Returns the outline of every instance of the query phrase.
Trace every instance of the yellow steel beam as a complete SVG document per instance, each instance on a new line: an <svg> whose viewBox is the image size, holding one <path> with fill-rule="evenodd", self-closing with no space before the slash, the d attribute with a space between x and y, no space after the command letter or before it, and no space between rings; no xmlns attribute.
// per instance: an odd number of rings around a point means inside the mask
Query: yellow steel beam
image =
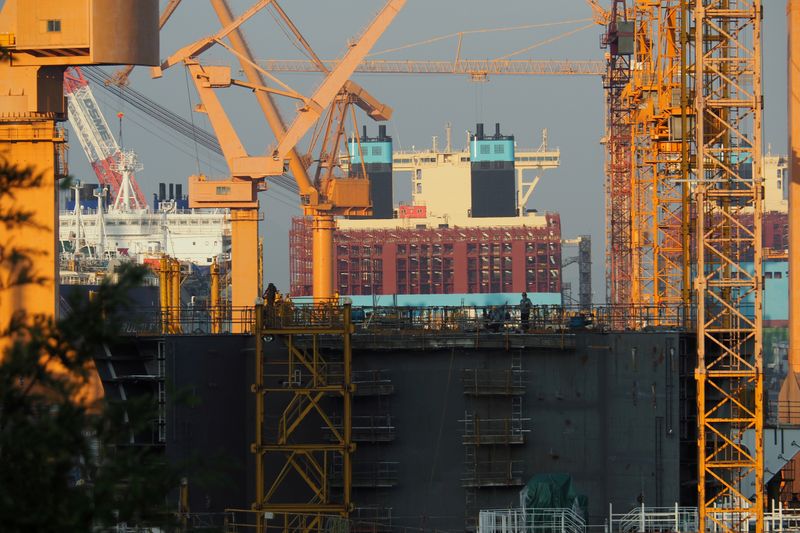
<svg viewBox="0 0 800 533"><path fill-rule="evenodd" d="M341 308L327 305L304 309L305 313L295 313L295 309L257 307L256 364L256 382L251 389L256 395L256 439L251 448L256 457L256 499L252 505L253 511L268 511L285 517L283 523L276 526L286 533L320 533L327 515L347 516L351 509L351 455L354 450L351 421L352 411L351 351L350 336L352 332L349 305ZM335 336L342 339L342 360L334 364L323 358L319 351L321 336ZM292 436L310 427L318 435L320 423L329 428L335 442L311 441L296 442ZM341 457L343 492L336 500L331 490L330 462L334 457ZM285 339L286 347L282 355L264 359L264 338L267 334ZM298 487L297 482L309 493L298 501L275 501L286 483ZM267 399L281 411L277 428L265 428L265 403ZM329 411L331 403L341 400L342 428L337 427ZM271 382L278 375L293 386L275 388L266 385L265 378L269 373ZM327 317L338 325L323 330L312 326L315 319ZM259 518L256 531L265 531L266 524ZM268 463L273 466L268 479L265 469ZM286 329L276 326L278 322L285 325Z"/></svg>
<svg viewBox="0 0 800 533"><path fill-rule="evenodd" d="M761 77L761 0L698 0L692 7L696 31L693 44L694 68L690 70L695 92L696 191L695 196L697 262L695 285L697 304L697 367L699 531L714 527L723 531L764 530L763 379L762 340L762 206L761 129L762 96ZM743 484L749 475L754 478L755 498L751 503ZM742 442L746 431L755 431L755 449L747 449ZM752 272L744 267L752 263Z"/></svg>

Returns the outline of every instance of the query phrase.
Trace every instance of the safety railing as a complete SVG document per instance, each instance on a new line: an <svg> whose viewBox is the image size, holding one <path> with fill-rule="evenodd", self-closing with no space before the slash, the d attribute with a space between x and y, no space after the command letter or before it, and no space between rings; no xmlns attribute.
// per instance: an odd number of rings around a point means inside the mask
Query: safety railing
<svg viewBox="0 0 800 533"><path fill-rule="evenodd" d="M0 127L0 140L16 142L37 141L47 141L58 142L66 140L66 130L61 127L41 124L28 127L12 126ZM27 114L19 115L20 120L27 118L38 118L44 120L54 120L59 117L53 114L43 114L33 113L29 115ZM4 118L11 119L15 118L14 114L4 114Z"/></svg>
<svg viewBox="0 0 800 533"><path fill-rule="evenodd" d="M464 394L476 396L502 396L523 395L526 391L525 371L518 369L482 369L468 368L462 370L462 382Z"/></svg>
<svg viewBox="0 0 800 533"><path fill-rule="evenodd" d="M659 306L599 306L587 311L563 306L533 306L525 317L515 305L494 306L409 307L377 306L355 307L351 309L351 321L356 333L379 335L406 334L424 336L501 334L505 335L528 334L554 334L559 335L581 331L609 332L624 331L683 330L683 319L669 318ZM160 310L156 307L134 309L124 324L125 332L132 334L220 334L252 332L255 322L255 307L232 308L228 307L187 306L179 308L167 307ZM311 304L283 300L262 306L264 327L268 329L340 329L344 327L345 306L335 300ZM166 321L170 327L163 328Z"/></svg>
<svg viewBox="0 0 800 533"><path fill-rule="evenodd" d="M519 487L524 485L524 465L522 461L509 461L495 460L493 461L479 461L468 466L462 477L461 482L462 486L475 488L482 487Z"/></svg>
<svg viewBox="0 0 800 533"><path fill-rule="evenodd" d="M769 413L775 416L777 422L780 424L782 420L788 420L795 421L800 419L800 401L777 400L774 404L776 408L774 413Z"/></svg>
<svg viewBox="0 0 800 533"><path fill-rule="evenodd" d="M683 314L667 312L663 306L599 306L586 311L579 308L553 305L533 306L525 317L516 305L489 306L417 307L396 307L386 306L353 308L353 321L359 329L370 331L410 331L516 333L549 333L582 330L610 331L668 329L681 329L684 323Z"/></svg>
<svg viewBox="0 0 800 533"><path fill-rule="evenodd" d="M171 334L194 335L210 335L240 333L238 334L250 334L254 331L255 321L255 307L229 307L225 306L213 307L191 307L157 307L132 308L125 313L122 324L122 333L141 336Z"/></svg>
<svg viewBox="0 0 800 533"><path fill-rule="evenodd" d="M613 513L613 507L609 504L609 533L644 533L648 532L655 533L668 531L673 532L697 532L698 514L696 507L681 507L676 503L673 507L649 507L642 505L624 513Z"/></svg>
<svg viewBox="0 0 800 533"><path fill-rule="evenodd" d="M263 305L264 321L264 327L268 329L343 329L345 321L345 313L349 311L349 306L339 305L338 301L332 300L307 304L295 304L289 301L278 301L272 304Z"/></svg>
<svg viewBox="0 0 800 533"><path fill-rule="evenodd" d="M526 509L481 510L479 514L478 527L478 533L585 533L586 529L585 519L573 510L568 508L556 508L554 509Z"/></svg>
<svg viewBox="0 0 800 533"><path fill-rule="evenodd" d="M786 508L782 502L773 502L771 508L771 512L765 513L764 528L765 532L773 533L792 532L800 531L800 509L796 508Z"/></svg>
<svg viewBox="0 0 800 533"><path fill-rule="evenodd" d="M681 507L676 504L672 507L651 507L641 506L633 509L627 513L615 514L610 504L607 533L661 533L665 532L684 533L694 533L698 531L698 511L696 507ZM800 509L784 507L783 503L773 501L770 512L764 512L764 532L771 533L795 532L800 531ZM753 519L732 527L744 532L752 531L754 527ZM706 530L710 532L722 531L718 524L708 520ZM732 524L740 517L731 515Z"/></svg>
<svg viewBox="0 0 800 533"><path fill-rule="evenodd" d="M237 509L227 509L226 513L230 516L224 527L224 533L283 533L287 531L305 531L309 533L350 533L350 522L346 519L341 517L322 514L305 514Z"/></svg>

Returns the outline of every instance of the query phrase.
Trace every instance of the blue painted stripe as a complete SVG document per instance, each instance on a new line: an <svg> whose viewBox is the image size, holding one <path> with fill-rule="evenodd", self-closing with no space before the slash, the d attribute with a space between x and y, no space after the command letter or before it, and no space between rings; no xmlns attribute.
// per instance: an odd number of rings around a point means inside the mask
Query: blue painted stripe
<svg viewBox="0 0 800 533"><path fill-rule="evenodd" d="M515 158L514 139L492 140L482 139L484 140L472 140L470 143L470 158L471 162L513 162Z"/></svg>
<svg viewBox="0 0 800 533"><path fill-rule="evenodd" d="M368 164L373 163L392 164L393 148L392 143L383 141L379 142L373 142L369 141L361 143L361 153L359 152L358 142L348 141L348 149L352 164L360 164L362 152L364 157L364 163Z"/></svg>

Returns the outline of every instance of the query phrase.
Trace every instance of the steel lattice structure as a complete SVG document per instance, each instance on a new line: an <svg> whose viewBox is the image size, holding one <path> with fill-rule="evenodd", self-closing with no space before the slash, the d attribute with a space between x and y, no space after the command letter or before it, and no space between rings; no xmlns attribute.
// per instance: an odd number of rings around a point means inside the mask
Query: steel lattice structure
<svg viewBox="0 0 800 533"><path fill-rule="evenodd" d="M108 186L111 190L112 198L116 198L123 184L123 178L118 166L123 153L102 113L89 84L80 67L71 67L64 74L64 90L68 106L69 120L76 132L79 141L96 175L101 186ZM147 205L146 199L134 177L131 175L131 184L136 201L141 208Z"/></svg>
<svg viewBox="0 0 800 533"><path fill-rule="evenodd" d="M694 4L694 70L696 120L696 165L694 206L696 210L696 275L698 364L696 369L699 436L699 531L714 527L726 531L743 531L755 522L755 532L763 532L763 460L762 288L761 279L762 236L761 119L762 94L761 67L761 0L699 0ZM748 500L743 484L751 476L755 479L755 501ZM755 449L747 449L741 441L747 431L755 431Z"/></svg>
<svg viewBox="0 0 800 533"><path fill-rule="evenodd" d="M655 62L656 75L659 81L657 95L657 111L654 115L652 125L653 151L653 162L655 169L655 196L653 238L654 305L664 310L660 319L668 324L685 325L690 305L690 277L691 273L690 240L690 188L682 173L682 147L688 127L683 124L685 116L689 117L688 95L684 95L681 86L681 11L680 0L661 0L657 24L658 52Z"/></svg>
<svg viewBox="0 0 800 533"><path fill-rule="evenodd" d="M346 519L351 511L351 458L354 448L352 437L352 361L350 305L326 304L295 306L288 302L277 302L273 305L256 307L255 381L252 390L255 395L255 441L252 445L256 470L256 500L252 505L257 533L269 530L304 533L330 530L332 518ZM272 350L267 354L263 343L277 338L286 344L285 349ZM338 348L333 353L322 353L326 342ZM271 523L265 524L264 513L272 513ZM267 415L275 422L266 422Z"/></svg>
<svg viewBox="0 0 800 533"><path fill-rule="evenodd" d="M689 288L690 255L688 235L689 213L688 186L682 175L681 159L682 115L689 109L681 103L681 67L679 15L680 5L679 0L638 0L633 8L635 51L629 91L632 135L631 186L631 302L636 305L658 307L657 322L661 325L681 325L689 305L685 287Z"/></svg>
<svg viewBox="0 0 800 533"><path fill-rule="evenodd" d="M627 17L627 0L614 0L611 11L609 27L602 43L609 47L607 71L605 82L607 114L606 137L607 150L605 194L606 206L606 274L607 278L606 299L610 305L625 305L631 303L631 276L632 272L631 249L631 175L632 165L630 111L628 93L631 74L631 50L619 45L632 38Z"/></svg>
<svg viewBox="0 0 800 533"><path fill-rule="evenodd" d="M658 51L658 24L659 4L646 0L636 0L633 9L634 33L634 57L628 92L632 141L631 178L631 302L638 305L653 305L655 298L655 267L653 249L656 217L655 208L657 204L655 183L656 171L653 155L654 141L651 130L658 100L657 96L660 84L655 68Z"/></svg>

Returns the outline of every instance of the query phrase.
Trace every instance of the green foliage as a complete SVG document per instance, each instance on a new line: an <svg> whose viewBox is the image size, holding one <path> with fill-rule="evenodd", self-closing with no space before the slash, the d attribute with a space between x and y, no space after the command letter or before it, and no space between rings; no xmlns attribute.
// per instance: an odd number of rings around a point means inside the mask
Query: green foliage
<svg viewBox="0 0 800 533"><path fill-rule="evenodd" d="M0 366L0 530L7 532L82 532L108 529L118 522L155 525L169 530L175 519L166 506L168 492L179 485L177 471L164 463L164 458L147 447L129 445L132 435L151 430L156 406L149 400L129 400L124 403L86 400L95 372L92 356L117 337L130 290L141 282L145 272L142 267L126 266L117 271L116 281L102 284L94 299L70 301L72 312L57 322L42 316L15 315L9 324L0 325L6 348ZM8 201L20 187L35 186L42 178L0 162L0 195L5 207L0 207L0 229L34 224L29 213ZM0 299L10 286L42 282L33 272L34 261L24 245L0 239Z"/></svg>

